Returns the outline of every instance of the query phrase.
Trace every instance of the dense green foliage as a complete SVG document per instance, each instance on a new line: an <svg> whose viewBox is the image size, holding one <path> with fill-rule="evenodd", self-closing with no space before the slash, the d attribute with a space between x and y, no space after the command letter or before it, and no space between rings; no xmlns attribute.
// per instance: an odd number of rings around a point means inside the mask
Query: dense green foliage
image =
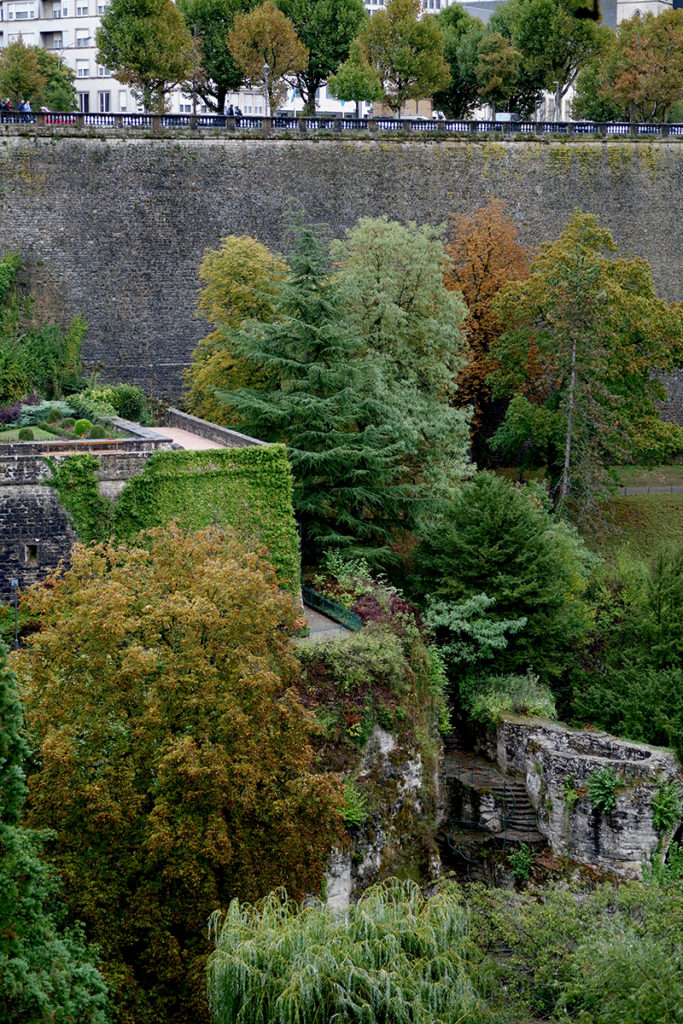
<svg viewBox="0 0 683 1024"><path fill-rule="evenodd" d="M472 665L474 674L534 670L546 681L556 679L575 656L576 646L587 625L587 610L583 599L590 556L576 534L560 520L553 518L534 489L515 487L494 474L481 472L462 485L451 501L421 529L421 546L417 558L417 569L437 634L445 645L447 657L462 689L471 686L472 675L467 666Z"/></svg>
<svg viewBox="0 0 683 1024"><path fill-rule="evenodd" d="M223 114L228 92L239 89L243 79L242 71L235 62L226 44L227 37L234 23L235 16L254 7L257 0L179 0L178 6L193 37L193 77L186 88L189 95L194 85L198 98L213 112Z"/></svg>
<svg viewBox="0 0 683 1024"><path fill-rule="evenodd" d="M427 900L410 883L392 883L369 890L357 905L340 914L312 904L300 912L279 893L253 907L234 904L213 922L216 948L210 960L209 989L216 1024L248 1022L313 1024L322 1019L362 1020L366 1024L397 1024L404 1021L451 1024L459 1020L503 1024L542 1020L590 1024L678 1024L682 1021L683 975L681 968L683 912L680 878L673 870L663 874L661 884L602 885L591 891L574 891L565 885L520 893L474 886L465 893L449 883ZM520 849L512 866L522 881L532 869L531 856Z"/></svg>
<svg viewBox="0 0 683 1024"><path fill-rule="evenodd" d="M278 6L293 23L299 39L308 50L308 60L305 68L296 74L296 85L305 105L305 112L314 117L316 112L316 93L328 78L348 58L350 45L368 19L362 0L278 0Z"/></svg>
<svg viewBox="0 0 683 1024"><path fill-rule="evenodd" d="M427 902L414 884L392 882L368 891L356 906L337 916L316 905L299 914L280 892L252 908L233 902L225 915L214 919L216 946L209 965L210 1000L216 1024L228 1024L240 1019L288 1024L341 1019L391 1024L407 1019L418 1024L450 1024L475 1010L478 1003L467 969L470 949L467 937L467 912L455 892L442 892Z"/></svg>
<svg viewBox="0 0 683 1024"><path fill-rule="evenodd" d="M14 675L7 668L5 647L0 643L0 1023L11 1024L25 1020L35 1024L68 1024L76 1020L85 1024L105 1024L109 1019L107 991L78 928L63 928L64 908L59 904L56 876L40 854L53 834L32 829L19 823L27 795L26 776L29 754L23 734L22 714Z"/></svg>
<svg viewBox="0 0 683 1024"><path fill-rule="evenodd" d="M80 359L81 342L86 330L85 322L80 317L73 320L65 332L53 324L38 322L32 314L33 301L21 286L18 277L22 263L17 255L9 254L0 259L0 405L7 405L36 391L47 398L57 398L82 386Z"/></svg>
<svg viewBox="0 0 683 1024"><path fill-rule="evenodd" d="M204 289L200 306L219 328L198 347L192 372L190 398L192 410L213 409L223 422L232 422L266 440L286 442L294 474L294 509L302 525L304 555L311 560L335 546L363 552L376 562L395 560L394 546L412 525L422 507L453 487L465 469L467 413L452 407L450 397L461 361L463 305L459 298L445 289L442 276L448 264L438 232L382 219L364 219L332 248L336 263L331 274L325 245L314 228L300 226L284 280L277 261L250 239L228 239L203 265ZM244 258L255 271L254 282L226 273Z"/></svg>
<svg viewBox="0 0 683 1024"><path fill-rule="evenodd" d="M233 897L256 899L283 883L300 897L320 884L324 859L339 829L340 786L336 779L315 769L310 742L315 726L295 691L299 669L288 633L300 625L296 604L280 590L270 565L244 547L234 533L215 527L189 534L175 525L146 533L135 548L118 542L73 549L71 570L28 595L28 605L41 624L16 658L29 727L39 746L39 761L30 788L30 820L56 829L55 857L70 905L101 947L104 973L116 992L118 1020L124 1024L206 1019L203 973L206 954L206 919Z"/></svg>
<svg viewBox="0 0 683 1024"><path fill-rule="evenodd" d="M606 566L594 578L588 598L595 609L588 645L570 673L573 718L580 724L589 723L635 740L673 747L683 760L683 600L683 547L662 550L651 568L640 562L623 559L615 566Z"/></svg>

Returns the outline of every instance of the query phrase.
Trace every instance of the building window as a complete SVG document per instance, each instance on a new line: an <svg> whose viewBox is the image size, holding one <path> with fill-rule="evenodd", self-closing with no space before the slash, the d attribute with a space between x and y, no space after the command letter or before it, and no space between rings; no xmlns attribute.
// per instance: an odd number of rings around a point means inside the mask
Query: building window
<svg viewBox="0 0 683 1024"><path fill-rule="evenodd" d="M97 68L98 77L110 77L111 73L107 67L102 65L98 65Z"/></svg>
<svg viewBox="0 0 683 1024"><path fill-rule="evenodd" d="M181 102L179 105L179 112L182 114L190 114L192 110L192 106L191 103L187 103Z"/></svg>
<svg viewBox="0 0 683 1024"><path fill-rule="evenodd" d="M21 41L25 46L30 47L34 45L34 33L18 32L14 33L8 33L7 40L8 45L15 42Z"/></svg>
<svg viewBox="0 0 683 1024"><path fill-rule="evenodd" d="M24 564L28 566L37 566L38 562L38 543L33 543L24 545Z"/></svg>
<svg viewBox="0 0 683 1024"><path fill-rule="evenodd" d="M36 17L34 2L14 2L7 4L7 16L8 20L24 20L31 19Z"/></svg>
<svg viewBox="0 0 683 1024"><path fill-rule="evenodd" d="M110 92L106 91L107 92L98 92L98 108L100 113L110 113Z"/></svg>
<svg viewBox="0 0 683 1024"><path fill-rule="evenodd" d="M89 31L86 29L76 29L76 47L86 47L90 45L90 40Z"/></svg>
<svg viewBox="0 0 683 1024"><path fill-rule="evenodd" d="M52 48L56 50L61 50L63 47L63 41L61 33L54 33L52 41Z"/></svg>
<svg viewBox="0 0 683 1024"><path fill-rule="evenodd" d="M83 2L83 0L78 0L76 7L77 16L81 17L83 16L87 16L89 12L89 6L88 2Z"/></svg>
<svg viewBox="0 0 683 1024"><path fill-rule="evenodd" d="M109 5L107 0L97 0L97 15L103 15L107 9Z"/></svg>
<svg viewBox="0 0 683 1024"><path fill-rule="evenodd" d="M126 112L127 108L127 92L124 90L119 90L119 112Z"/></svg>
<svg viewBox="0 0 683 1024"><path fill-rule="evenodd" d="M85 114L89 113L89 93L78 93L79 106L80 112Z"/></svg>
<svg viewBox="0 0 683 1024"><path fill-rule="evenodd" d="M89 77L89 61L84 61L78 60L76 63L76 78L85 78Z"/></svg>

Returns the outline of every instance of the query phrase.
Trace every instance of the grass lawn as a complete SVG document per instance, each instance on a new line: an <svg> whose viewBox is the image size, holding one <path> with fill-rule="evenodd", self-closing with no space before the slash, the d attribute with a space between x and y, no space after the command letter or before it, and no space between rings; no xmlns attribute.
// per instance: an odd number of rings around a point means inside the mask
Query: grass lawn
<svg viewBox="0 0 683 1024"><path fill-rule="evenodd" d="M615 468L622 486L656 486L683 485L683 464L678 465L665 465L653 467L625 466Z"/></svg>
<svg viewBox="0 0 683 1024"><path fill-rule="evenodd" d="M58 439L60 435L51 432L35 426L29 428L33 432L34 440L53 440ZM9 430L0 431L0 443L15 441L19 440L18 435L21 428L13 428Z"/></svg>
<svg viewBox="0 0 683 1024"><path fill-rule="evenodd" d="M683 493L635 496L631 495L614 497L607 505L607 526L605 531L591 541L591 546L609 560L613 559L620 549L628 549L633 555L649 560L653 558L662 544L669 542L683 544Z"/></svg>

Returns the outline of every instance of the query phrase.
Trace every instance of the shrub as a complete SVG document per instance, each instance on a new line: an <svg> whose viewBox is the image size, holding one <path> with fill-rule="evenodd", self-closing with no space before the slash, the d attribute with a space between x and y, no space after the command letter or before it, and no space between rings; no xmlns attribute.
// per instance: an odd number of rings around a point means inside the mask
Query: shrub
<svg viewBox="0 0 683 1024"><path fill-rule="evenodd" d="M29 426L38 424L42 422L55 422L64 417L72 415L73 410L69 404L63 401L51 400L38 402L37 404L30 404L24 403L21 407L21 425Z"/></svg>
<svg viewBox="0 0 683 1024"><path fill-rule="evenodd" d="M75 420L71 417L68 417L61 422L61 427L65 430L72 430L75 424Z"/></svg>
<svg viewBox="0 0 683 1024"><path fill-rule="evenodd" d="M589 774L587 782L588 795L594 811L599 814L609 814L614 808L616 804L616 792L623 783L610 764Z"/></svg>
<svg viewBox="0 0 683 1024"><path fill-rule="evenodd" d="M18 432L18 441L34 441L34 434L32 429L28 427L22 427Z"/></svg>
<svg viewBox="0 0 683 1024"><path fill-rule="evenodd" d="M17 402L10 405L0 407L0 425L8 425L15 424L19 420L21 413L21 402Z"/></svg>
<svg viewBox="0 0 683 1024"><path fill-rule="evenodd" d="M415 883L392 880L369 889L357 904L338 914L316 904L301 912L280 891L253 907L232 902L226 914L214 916L210 930L217 946L209 965L209 997L215 1024L249 1021L313 1024L339 1020L377 1024L404 1021L414 1024L479 1020L480 1003L470 979L471 948L468 939L468 915L458 892L452 888L425 900Z"/></svg>
<svg viewBox="0 0 683 1024"><path fill-rule="evenodd" d="M106 423L111 421L116 416L116 411L112 404L105 399L97 397L97 393L88 389L76 395L70 396L69 401L77 417L86 418L92 422L100 420Z"/></svg>
<svg viewBox="0 0 683 1024"><path fill-rule="evenodd" d="M150 417L146 397L141 388L127 384L119 384L111 388L112 394L111 403L120 417L139 423L150 423Z"/></svg>
<svg viewBox="0 0 683 1024"><path fill-rule="evenodd" d="M503 714L507 712L556 720L557 715L553 696L549 689L538 681L538 677L530 673L525 676L512 675L504 676L490 676L480 681L481 692L473 694L470 713L473 719L480 722L497 722Z"/></svg>
<svg viewBox="0 0 683 1024"><path fill-rule="evenodd" d="M88 435L91 439L103 439L108 436L107 432L103 425L99 424L94 424L91 428Z"/></svg>
<svg viewBox="0 0 683 1024"><path fill-rule="evenodd" d="M529 847L526 843L521 843L519 847L513 851L508 856L508 862L510 866L513 877L517 882L525 882L529 880L530 875L533 862L533 855Z"/></svg>
<svg viewBox="0 0 683 1024"><path fill-rule="evenodd" d="M342 810L342 816L348 827L357 827L363 824L366 820L368 816L367 804L368 800L367 794L359 790L354 780L350 777L345 780L344 787L344 806Z"/></svg>
<svg viewBox="0 0 683 1024"><path fill-rule="evenodd" d="M75 421L73 428L73 432L76 437L80 437L86 434L92 428L92 423L86 419L80 419Z"/></svg>
<svg viewBox="0 0 683 1024"><path fill-rule="evenodd" d="M675 782L670 781L661 784L658 788L653 803L653 826L658 833L669 833L679 821L681 812L678 788Z"/></svg>

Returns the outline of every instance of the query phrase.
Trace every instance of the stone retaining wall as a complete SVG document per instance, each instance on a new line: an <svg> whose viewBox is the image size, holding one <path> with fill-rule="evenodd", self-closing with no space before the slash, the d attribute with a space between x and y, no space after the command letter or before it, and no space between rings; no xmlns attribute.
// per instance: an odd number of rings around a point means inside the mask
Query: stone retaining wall
<svg viewBox="0 0 683 1024"><path fill-rule="evenodd" d="M286 227L290 212L301 210L339 236L362 216L387 215L400 221L444 223L450 214L468 211L494 196L503 200L529 246L558 236L575 207L596 214L612 232L622 255L638 254L651 262L658 292L670 300L683 298L680 270L680 224L675 212L683 206L683 146L665 142L506 142L445 140L225 139L66 138L11 135L0 138L0 234L5 249L18 251L28 265L27 280L37 296L37 312L62 322L82 313L90 324L83 351L88 365L101 371L103 380L127 380L162 398L177 401L183 390L182 374L199 339L208 333L206 322L195 319L198 268L205 249L217 247L227 234L249 234L280 252L287 246Z"/></svg>

